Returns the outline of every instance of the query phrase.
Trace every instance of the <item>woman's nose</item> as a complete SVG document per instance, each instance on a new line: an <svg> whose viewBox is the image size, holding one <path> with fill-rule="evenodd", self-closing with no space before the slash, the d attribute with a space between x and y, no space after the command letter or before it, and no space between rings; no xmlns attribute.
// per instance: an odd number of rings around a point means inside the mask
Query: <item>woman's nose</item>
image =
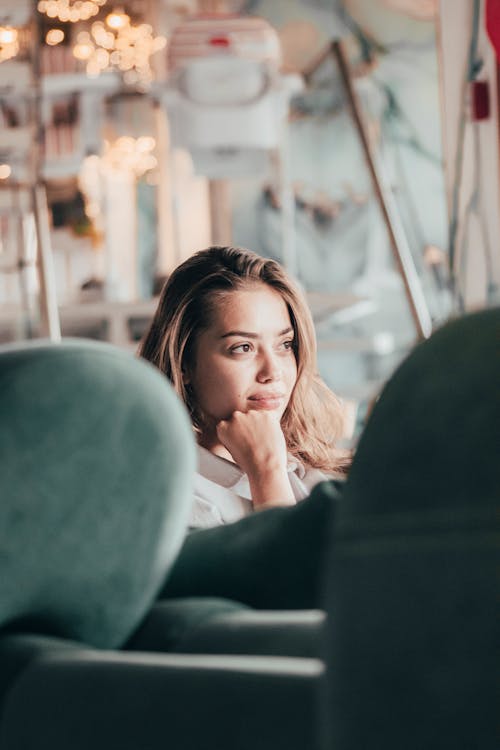
<svg viewBox="0 0 500 750"><path fill-rule="evenodd" d="M276 357L273 353L269 352L270 353L263 353L260 360L257 378L259 382L272 382L281 378L281 367Z"/></svg>

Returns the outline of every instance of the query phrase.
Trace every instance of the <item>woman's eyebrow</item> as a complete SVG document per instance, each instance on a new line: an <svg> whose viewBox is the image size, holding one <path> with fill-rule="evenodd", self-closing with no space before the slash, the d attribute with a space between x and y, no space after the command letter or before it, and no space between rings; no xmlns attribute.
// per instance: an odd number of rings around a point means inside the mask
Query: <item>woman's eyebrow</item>
<svg viewBox="0 0 500 750"><path fill-rule="evenodd" d="M221 335L220 338L222 339L234 336L255 339L259 337L258 334L254 333L237 330L233 330Z"/></svg>
<svg viewBox="0 0 500 750"><path fill-rule="evenodd" d="M256 333L237 330L233 330L235 331L230 331L220 336L221 339L227 338L233 336L244 337L252 339L256 339L260 337L260 335ZM293 333L293 327L290 326L275 334L279 337L289 333Z"/></svg>

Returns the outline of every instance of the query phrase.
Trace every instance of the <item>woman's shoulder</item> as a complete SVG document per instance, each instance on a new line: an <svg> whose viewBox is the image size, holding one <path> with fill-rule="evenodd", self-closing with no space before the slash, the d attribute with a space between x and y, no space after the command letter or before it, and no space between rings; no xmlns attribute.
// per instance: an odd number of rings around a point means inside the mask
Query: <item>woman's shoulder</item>
<svg viewBox="0 0 500 750"><path fill-rule="evenodd" d="M321 481L325 481L332 478L332 475L314 467L307 467L305 470L304 481L309 485L313 486Z"/></svg>
<svg viewBox="0 0 500 750"><path fill-rule="evenodd" d="M346 476L345 472L342 469L337 471L334 469L327 471L315 467L292 457L292 460L296 462L297 467L296 472L299 477L308 490L311 491L318 483L326 481L333 481L342 485L345 480Z"/></svg>

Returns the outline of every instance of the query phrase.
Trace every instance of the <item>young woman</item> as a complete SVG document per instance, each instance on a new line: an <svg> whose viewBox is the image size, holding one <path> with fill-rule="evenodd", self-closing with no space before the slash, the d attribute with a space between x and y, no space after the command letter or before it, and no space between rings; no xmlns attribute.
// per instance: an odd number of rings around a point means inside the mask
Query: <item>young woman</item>
<svg viewBox="0 0 500 750"><path fill-rule="evenodd" d="M157 366L169 379L189 410L199 446L199 464L190 526L194 528L206 528L237 521L255 510L277 506L290 506L308 496L313 486L326 477L345 474L348 463L347 455L335 447L342 432L342 411L340 403L316 373L316 343L312 318L300 291L278 263L241 248L212 247L194 254L175 270L164 287L155 316L140 348L140 355Z"/></svg>

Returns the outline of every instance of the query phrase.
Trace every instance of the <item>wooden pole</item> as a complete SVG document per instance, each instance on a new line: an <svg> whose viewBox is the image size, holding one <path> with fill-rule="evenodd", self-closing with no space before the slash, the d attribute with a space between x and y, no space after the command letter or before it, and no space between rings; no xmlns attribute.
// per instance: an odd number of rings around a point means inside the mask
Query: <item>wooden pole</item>
<svg viewBox="0 0 500 750"><path fill-rule="evenodd" d="M421 284L398 212L393 198L386 189L381 178L379 168L372 152L367 129L364 118L353 84L348 62L341 41L337 40L332 43L332 52L336 60L350 107L351 113L369 171L376 199L377 199L388 234L396 266L403 280L405 292L417 333L418 339L426 339L432 332L432 322Z"/></svg>

